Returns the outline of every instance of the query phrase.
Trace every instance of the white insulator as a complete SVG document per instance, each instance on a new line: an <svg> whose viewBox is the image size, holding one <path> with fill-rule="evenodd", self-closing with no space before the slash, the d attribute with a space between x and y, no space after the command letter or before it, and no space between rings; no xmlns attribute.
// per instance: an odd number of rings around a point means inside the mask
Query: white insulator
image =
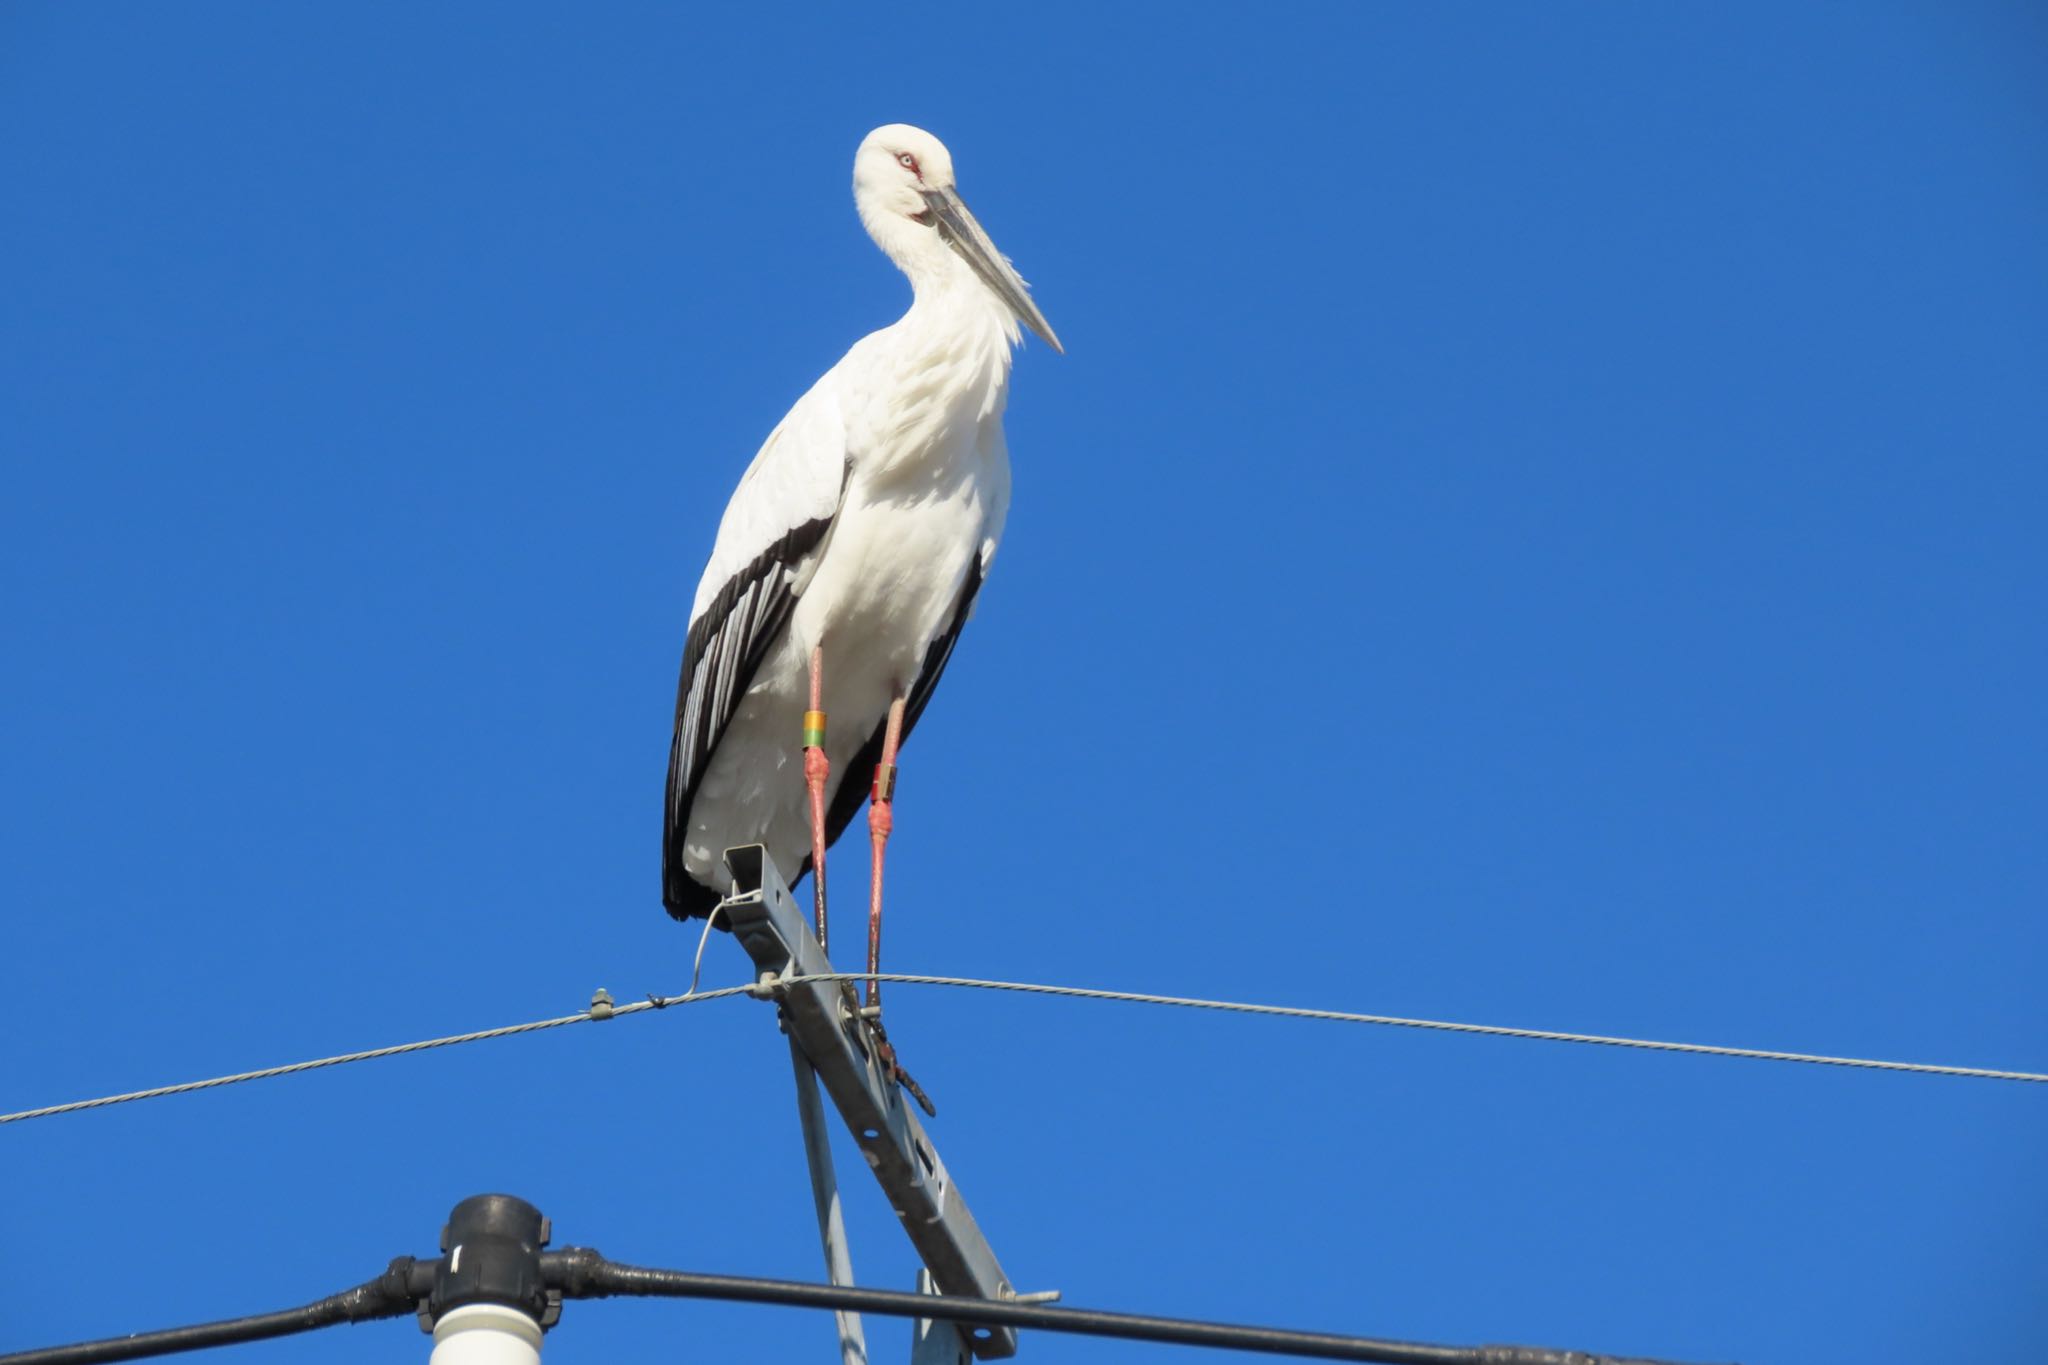
<svg viewBox="0 0 2048 1365"><path fill-rule="evenodd" d="M471 1304L453 1309L439 1317L433 1333L434 1345L429 1365L539 1365L543 1332L535 1321L515 1308L494 1304Z"/></svg>

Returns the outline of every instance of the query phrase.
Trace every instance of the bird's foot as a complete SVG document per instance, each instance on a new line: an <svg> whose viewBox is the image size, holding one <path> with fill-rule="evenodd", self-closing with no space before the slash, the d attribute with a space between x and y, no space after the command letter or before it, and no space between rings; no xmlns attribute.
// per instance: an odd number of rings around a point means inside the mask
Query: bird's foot
<svg viewBox="0 0 2048 1365"><path fill-rule="evenodd" d="M921 1086L903 1067L893 1046L889 1041L879 1018L873 1018L868 1022L876 1044L877 1055L886 1077L906 1090L928 1117L936 1117L936 1107Z"/></svg>

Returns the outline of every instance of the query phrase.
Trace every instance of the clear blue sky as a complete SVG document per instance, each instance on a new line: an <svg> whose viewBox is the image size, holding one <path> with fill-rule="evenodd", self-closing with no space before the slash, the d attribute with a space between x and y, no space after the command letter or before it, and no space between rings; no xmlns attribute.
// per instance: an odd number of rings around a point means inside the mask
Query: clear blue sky
<svg viewBox="0 0 2048 1365"><path fill-rule="evenodd" d="M0 11L0 397L5 1057L2 1110L554 1014L684 986L694 937L660 912L655 846L674 683L691 591L725 497L763 435L816 375L908 298L851 210L851 152L870 126L907 119L948 140L974 210L1031 280L1070 354L1022 353L1009 410L1017 495L997 571L902 771L889 966L1576 1030L2035 1070L2047 1068L2048 578L2048 19L2037 5L1108 6L11 5ZM933 1133L1015 1281L1081 1304L1411 1337L1802 1364L2035 1358L2048 1334L2048 1089L901 989L892 1030L943 1108ZM819 1275L782 1039L745 1000L0 1130L0 1347L20 1347L303 1302L424 1252L458 1197L506 1189L543 1205L563 1237L638 1262L806 1278ZM769 1308L615 1304L571 1306L550 1359L832 1359L825 1320ZM238 1351L238 1362L424 1359L426 1342L389 1323ZM857 1166L846 1169L861 1278L907 1288L909 1249ZM1026 1361L1166 1360L1162 1349L1037 1338ZM740 980L742 954L719 940L706 977ZM876 1360L903 1359L904 1328L875 1324Z"/></svg>

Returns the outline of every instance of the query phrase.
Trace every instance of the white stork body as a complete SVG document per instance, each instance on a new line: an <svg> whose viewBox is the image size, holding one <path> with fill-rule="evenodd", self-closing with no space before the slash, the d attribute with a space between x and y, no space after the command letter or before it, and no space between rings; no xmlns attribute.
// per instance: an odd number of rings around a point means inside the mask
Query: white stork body
<svg viewBox="0 0 2048 1365"><path fill-rule="evenodd" d="M997 547L1009 501L1010 474L1002 426L1022 285L999 294L985 271L1008 268L951 192L950 160L930 135L897 126L870 134L856 162L856 197L872 235L911 277L916 299L902 320L863 339L801 398L756 455L730 501L695 599L679 691L665 839L664 900L674 915L704 914L729 887L721 856L727 847L759 841L790 876L809 866L812 838L800 743L814 649L822 651L831 833L836 838L863 796L892 701L907 701L906 732L931 693ZM916 198L875 190L863 173L885 180L900 164L916 175ZM969 259L976 239L999 266ZM1025 321L1050 335L1027 298Z"/></svg>

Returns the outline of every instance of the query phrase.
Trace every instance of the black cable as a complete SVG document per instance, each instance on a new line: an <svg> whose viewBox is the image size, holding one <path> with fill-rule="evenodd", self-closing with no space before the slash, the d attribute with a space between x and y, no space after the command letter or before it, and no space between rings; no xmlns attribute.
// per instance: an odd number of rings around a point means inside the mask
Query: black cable
<svg viewBox="0 0 2048 1365"><path fill-rule="evenodd" d="M633 1296L723 1299L943 1320L968 1325L1003 1326L1185 1345L1395 1365L1659 1365L1653 1362L1534 1347L1506 1346L1456 1347L990 1300L636 1267L611 1262L589 1249L573 1248L541 1256L545 1278L567 1298Z"/></svg>
<svg viewBox="0 0 2048 1365"><path fill-rule="evenodd" d="M718 1299L950 1321L966 1328L1000 1326L1183 1345L1391 1365L1656 1365L1660 1362L1545 1348L1504 1345L1458 1347L992 1300L638 1267L612 1262L586 1247L539 1255L543 1282L569 1300L619 1296ZM400 1257L378 1279L303 1307L224 1321L1 1355L0 1365L96 1365L285 1336L329 1326L411 1315L432 1290L445 1263Z"/></svg>
<svg viewBox="0 0 2048 1365"><path fill-rule="evenodd" d="M297 1308L221 1321L0 1355L0 1365L95 1365L275 1338L337 1325L412 1315L434 1266L401 1256L381 1276L362 1285Z"/></svg>

